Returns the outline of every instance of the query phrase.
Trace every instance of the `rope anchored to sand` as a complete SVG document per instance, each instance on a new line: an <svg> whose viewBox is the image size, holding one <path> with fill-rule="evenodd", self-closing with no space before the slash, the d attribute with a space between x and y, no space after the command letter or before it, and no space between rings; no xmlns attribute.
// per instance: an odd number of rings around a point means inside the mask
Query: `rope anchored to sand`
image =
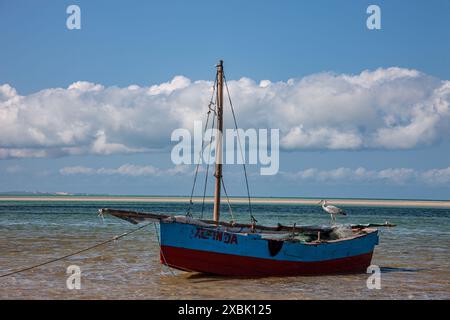
<svg viewBox="0 0 450 320"><path fill-rule="evenodd" d="M146 227L147 226L152 223L148 223L144 225L137 228L133 230L114 237L112 238L84 249L80 250L77 251L67 255L60 257L41 263L28 267L1 275L0 274L0 278L1 278L13 275L19 273L34 269L51 263L66 259L66 258L77 255L83 252L102 246L114 241L118 240L135 232Z"/></svg>

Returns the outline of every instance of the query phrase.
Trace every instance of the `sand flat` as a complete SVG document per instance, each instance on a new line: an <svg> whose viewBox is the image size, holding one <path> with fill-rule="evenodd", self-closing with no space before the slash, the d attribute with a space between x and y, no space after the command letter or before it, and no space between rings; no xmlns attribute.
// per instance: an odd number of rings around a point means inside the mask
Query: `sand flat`
<svg viewBox="0 0 450 320"><path fill-rule="evenodd" d="M60 201L69 202L73 201L80 202L138 202L155 203L159 202L172 203L178 203L189 202L189 197L169 197L147 196L72 196L69 195L65 196L0 196L0 201L15 201L19 202L24 201L48 201L55 202ZM446 208L450 208L450 201L440 200L415 200L361 199L336 199L328 198L328 203L333 204L347 206L372 206L407 207L423 207ZM318 204L319 199L309 198L252 198L252 203L257 204L281 204L304 205L314 205ZM236 203L246 203L248 198L235 198L231 197L229 202ZM202 201L199 197L193 199L194 203L199 203ZM212 198L207 198L206 202L212 202Z"/></svg>

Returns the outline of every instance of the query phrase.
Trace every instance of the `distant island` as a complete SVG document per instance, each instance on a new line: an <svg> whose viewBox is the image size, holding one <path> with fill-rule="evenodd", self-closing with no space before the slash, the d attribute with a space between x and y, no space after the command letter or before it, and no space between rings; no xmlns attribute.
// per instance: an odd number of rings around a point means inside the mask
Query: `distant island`
<svg viewBox="0 0 450 320"><path fill-rule="evenodd" d="M5 192L0 192L0 196L5 196L3 195L12 196L64 196L109 196L106 194L95 194L95 195L87 193L72 193L60 191L61 192L51 192L31 191L7 191Z"/></svg>
<svg viewBox="0 0 450 320"><path fill-rule="evenodd" d="M41 192L35 192L21 193L10 192L6 193L0 193L0 202L9 201L65 201L70 202L74 201L79 202L108 202L115 203L119 202L164 203L189 203L189 197L183 196L162 196L128 195L107 195L71 194L64 192L47 193ZM328 202L333 204L345 206L389 207L419 207L442 208L450 208L450 200L415 200L393 199L354 199L332 198L327 198ZM253 197L251 201L255 204L280 205L317 205L320 198L280 197ZM230 203L247 203L248 199L245 197L230 197ZM202 197L193 197L193 203L202 203ZM206 197L206 202L210 203L214 200L210 197Z"/></svg>

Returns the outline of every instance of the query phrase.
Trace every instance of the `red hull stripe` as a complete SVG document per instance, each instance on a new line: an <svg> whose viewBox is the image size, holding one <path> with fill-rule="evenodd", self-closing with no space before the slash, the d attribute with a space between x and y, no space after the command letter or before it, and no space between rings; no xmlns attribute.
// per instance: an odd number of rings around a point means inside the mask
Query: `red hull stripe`
<svg viewBox="0 0 450 320"><path fill-rule="evenodd" d="M185 271L190 271L229 276L284 276L307 275L339 274L350 273L361 273L366 271L371 262L372 256L372 252L365 254L337 259L314 262L304 262L284 261L227 254L197 250L168 246L161 246L161 262L171 267Z"/></svg>

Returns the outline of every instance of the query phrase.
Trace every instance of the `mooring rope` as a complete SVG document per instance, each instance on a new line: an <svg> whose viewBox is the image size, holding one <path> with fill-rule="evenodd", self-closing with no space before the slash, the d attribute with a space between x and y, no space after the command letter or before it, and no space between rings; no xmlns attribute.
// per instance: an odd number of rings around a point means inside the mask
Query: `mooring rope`
<svg viewBox="0 0 450 320"><path fill-rule="evenodd" d="M152 223L148 223L144 225L137 228L133 230L114 237L112 238L84 249L80 250L77 251L67 255L60 257L41 263L28 267L1 275L0 274L0 278L1 278L9 276L26 271L40 267L51 263L66 259L67 258L81 253L101 246L117 240L133 233L148 226L148 225Z"/></svg>

